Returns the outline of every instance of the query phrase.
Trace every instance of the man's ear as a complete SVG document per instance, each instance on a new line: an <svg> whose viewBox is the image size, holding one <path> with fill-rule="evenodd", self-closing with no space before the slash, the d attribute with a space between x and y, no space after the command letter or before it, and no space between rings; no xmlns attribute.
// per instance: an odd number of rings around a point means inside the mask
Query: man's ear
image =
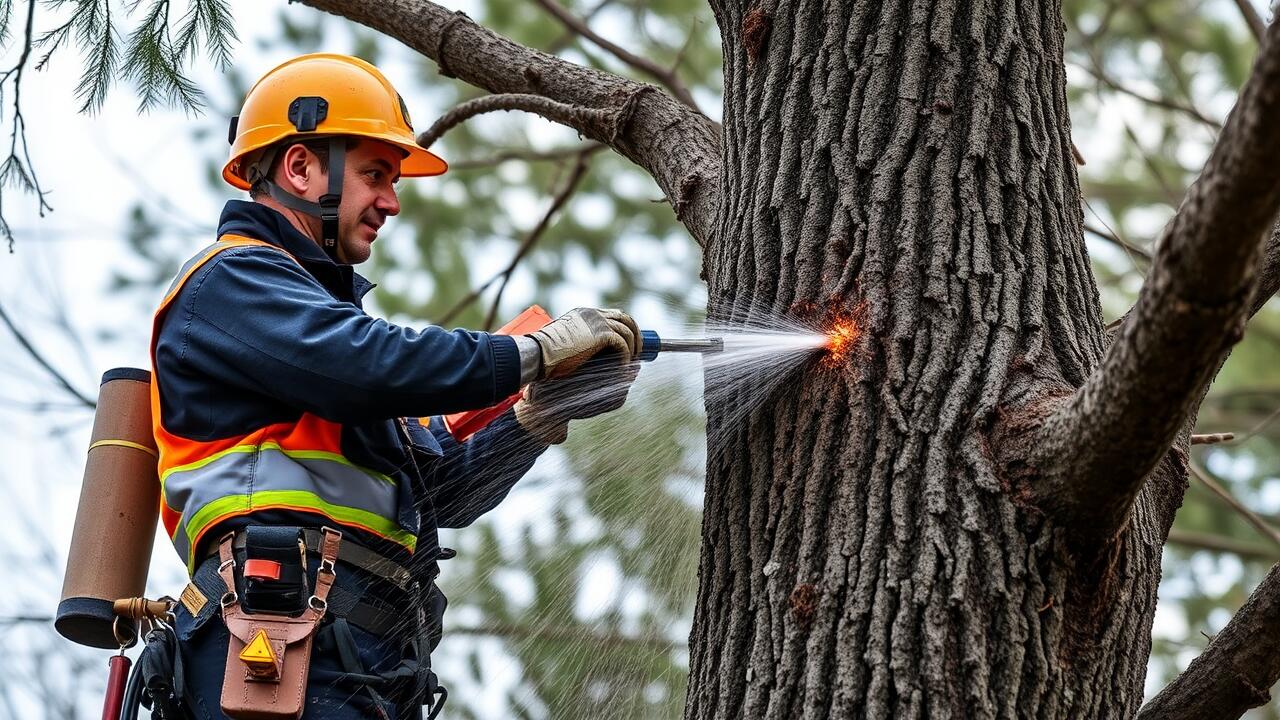
<svg viewBox="0 0 1280 720"><path fill-rule="evenodd" d="M301 144L293 144L287 148L279 165L280 185L285 189L297 195L304 195L315 178L314 173L317 168L311 167L315 157Z"/></svg>

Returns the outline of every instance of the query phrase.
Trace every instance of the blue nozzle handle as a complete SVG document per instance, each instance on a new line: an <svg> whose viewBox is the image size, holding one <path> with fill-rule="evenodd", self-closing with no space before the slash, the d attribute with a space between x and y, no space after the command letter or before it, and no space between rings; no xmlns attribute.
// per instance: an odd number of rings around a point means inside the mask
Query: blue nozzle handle
<svg viewBox="0 0 1280 720"><path fill-rule="evenodd" d="M657 357L661 349L661 338L655 331L649 330L641 330L642 346L638 358L640 361L652 361Z"/></svg>

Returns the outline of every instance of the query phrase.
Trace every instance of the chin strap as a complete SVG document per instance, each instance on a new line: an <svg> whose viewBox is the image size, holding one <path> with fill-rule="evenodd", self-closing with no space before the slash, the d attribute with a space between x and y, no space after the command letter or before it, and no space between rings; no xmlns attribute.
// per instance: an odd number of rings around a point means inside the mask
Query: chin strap
<svg viewBox="0 0 1280 720"><path fill-rule="evenodd" d="M338 263L339 218L338 214L342 191L345 161L346 139L340 136L329 137L328 180L327 193L321 196L318 202L312 202L289 192L270 179L266 180L268 192L274 199L287 207L321 219L322 225L322 237L321 246L330 258Z"/></svg>

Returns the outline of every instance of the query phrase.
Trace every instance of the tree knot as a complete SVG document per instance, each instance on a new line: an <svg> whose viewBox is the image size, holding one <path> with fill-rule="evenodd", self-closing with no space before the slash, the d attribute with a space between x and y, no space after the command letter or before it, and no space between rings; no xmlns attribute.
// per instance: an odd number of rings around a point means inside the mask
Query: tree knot
<svg viewBox="0 0 1280 720"><path fill-rule="evenodd" d="M456 78L447 61L444 52L444 46L449 34L456 25L464 21L470 22L469 15L457 9L441 29L436 41L434 50L435 57L440 74L444 77L451 78Z"/></svg>

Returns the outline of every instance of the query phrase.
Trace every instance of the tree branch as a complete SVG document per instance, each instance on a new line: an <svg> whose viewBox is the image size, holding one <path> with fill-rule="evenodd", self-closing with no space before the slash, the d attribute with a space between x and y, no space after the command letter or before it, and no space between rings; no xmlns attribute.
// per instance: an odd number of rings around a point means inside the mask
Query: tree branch
<svg viewBox="0 0 1280 720"><path fill-rule="evenodd" d="M1189 470L1192 475L1207 487L1221 500L1229 507L1239 514L1265 538L1280 548L1280 531L1273 527L1262 518L1235 498L1228 490L1193 463L1189 463Z"/></svg>
<svg viewBox="0 0 1280 720"><path fill-rule="evenodd" d="M1138 301L1118 330L1102 364L1039 428L1038 438L1024 449L1038 474L1032 481L1037 499L1074 529L1076 541L1107 541L1123 526L1147 474L1155 468L1195 409L1224 358L1241 335L1254 300L1256 271L1264 234L1271 229L1280 201L1280 82L1280 26L1272 24L1250 76L1205 167L1162 236Z"/></svg>
<svg viewBox="0 0 1280 720"><path fill-rule="evenodd" d="M1179 530L1175 528L1170 531L1166 542L1187 548L1214 552L1234 554L1246 559L1274 562L1280 559L1280 550L1267 546L1238 540L1214 534Z"/></svg>
<svg viewBox="0 0 1280 720"><path fill-rule="evenodd" d="M471 291L447 311L436 324L443 326L451 322L456 316L473 303L496 282L501 280L502 284L487 316L486 329L492 326L501 297L512 274L517 266L542 236L552 217L573 193L588 167L587 160L591 155L603 148L603 145L590 145L578 152L578 160L569 181L553 201L551 206L533 230L524 238L507 266L476 288Z"/></svg>
<svg viewBox="0 0 1280 720"><path fill-rule="evenodd" d="M539 95L559 103L591 109L616 111L633 102L633 109L620 127L590 123L574 128L589 138L606 144L651 173L696 241L703 245L713 232L719 192L720 137L712 120L654 87L581 66L520 45L428 0L301 0L304 4L347 18L402 41L411 48L436 61L442 73L496 94L509 93Z"/></svg>
<svg viewBox="0 0 1280 720"><path fill-rule="evenodd" d="M16 326L5 309L0 305L0 323L3 323L14 337L20 347L81 405L91 409L96 408L96 402L82 393L43 356L30 341Z"/></svg>
<svg viewBox="0 0 1280 720"><path fill-rule="evenodd" d="M675 70L666 68L647 58L636 55L602 37L589 27L587 22L573 14L554 0L534 0L551 14L569 30L583 37L613 55L624 63L649 76L668 89L677 99L691 108L698 110L697 104L688 88L681 82Z"/></svg>
<svg viewBox="0 0 1280 720"><path fill-rule="evenodd" d="M487 96L464 102L448 111L417 137L418 144L427 149L449 130L468 119L487 112L519 110L540 115L548 120L572 127L597 126L601 128L609 128L611 139L615 139L620 129L625 123L632 106L628 104L616 109L596 109L564 104L539 95L509 93ZM635 102L639 95L630 97L629 102Z"/></svg>
<svg viewBox="0 0 1280 720"><path fill-rule="evenodd" d="M451 171L490 168L509 161L517 161L536 162L562 160L593 147L602 147L595 143L584 143L578 145L541 152L529 150L512 149L499 152L490 157L450 162Z"/></svg>
<svg viewBox="0 0 1280 720"><path fill-rule="evenodd" d="M1250 30L1256 41L1260 43L1262 42L1266 32L1266 25L1258 13L1249 0L1235 0L1235 3L1243 15Z"/></svg>
<svg viewBox="0 0 1280 720"><path fill-rule="evenodd" d="M1224 629L1191 664L1140 711L1137 720L1158 720L1192 718L1199 720L1234 720L1251 708L1263 705L1270 699L1268 689L1280 679L1280 564L1276 564Z"/></svg>
<svg viewBox="0 0 1280 720"><path fill-rule="evenodd" d="M554 199L551 205L535 227L529 233L519 247L507 267L500 273L501 281L485 320L484 329L489 331L494 325L499 307L506 288L517 266L539 240L550 225L553 218L574 193L589 167L589 158L596 150L590 149L579 154L575 167L562 189Z"/></svg>

